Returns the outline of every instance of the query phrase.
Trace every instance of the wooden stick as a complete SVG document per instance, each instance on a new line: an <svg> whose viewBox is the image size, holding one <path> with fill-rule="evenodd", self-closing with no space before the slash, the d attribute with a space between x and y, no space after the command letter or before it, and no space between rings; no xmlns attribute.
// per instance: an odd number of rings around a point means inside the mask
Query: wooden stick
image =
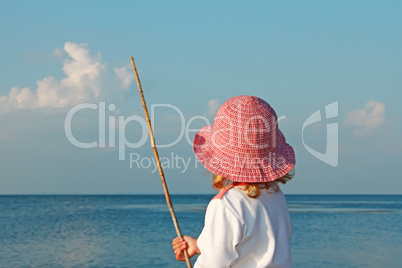
<svg viewBox="0 0 402 268"><path fill-rule="evenodd" d="M133 57L131 57L132 66L136 79L140 94L146 118L148 125L151 144L156 160L157 165L161 179L167 204L169 208L171 215L177 234L179 238L183 238L173 207L171 201L168 189L163 171L160 162L159 157L155 143L151 124L146 104L141 85L140 80L136 68ZM190 268L192 267L188 254L187 250L184 250L184 254L186 259L187 267Z"/></svg>

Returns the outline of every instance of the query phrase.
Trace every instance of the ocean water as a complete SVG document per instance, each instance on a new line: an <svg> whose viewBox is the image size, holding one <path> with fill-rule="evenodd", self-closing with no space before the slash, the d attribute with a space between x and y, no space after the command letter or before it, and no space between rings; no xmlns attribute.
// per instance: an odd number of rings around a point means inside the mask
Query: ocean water
<svg viewBox="0 0 402 268"><path fill-rule="evenodd" d="M163 196L156 195L106 196L87 196L71 195L49 196L0 196L0 267L186 267L185 263L175 261L171 246L171 240L176 236L172 221ZM402 267L402 195L286 195L293 227L291 246L294 267ZM183 234L197 237L202 229L205 210L212 195L173 195L172 200Z"/></svg>

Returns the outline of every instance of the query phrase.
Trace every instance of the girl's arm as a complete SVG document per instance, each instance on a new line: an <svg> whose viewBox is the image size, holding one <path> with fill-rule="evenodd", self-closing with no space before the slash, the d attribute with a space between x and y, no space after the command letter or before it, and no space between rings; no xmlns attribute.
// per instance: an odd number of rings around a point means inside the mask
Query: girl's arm
<svg viewBox="0 0 402 268"><path fill-rule="evenodd" d="M183 250L187 248L188 254L190 258L197 254L201 254L200 250L197 245L197 239L194 238L189 236L185 236L181 239L178 237L174 239L173 239L172 243L174 252L176 256L176 259L180 261L185 261L184 253Z"/></svg>

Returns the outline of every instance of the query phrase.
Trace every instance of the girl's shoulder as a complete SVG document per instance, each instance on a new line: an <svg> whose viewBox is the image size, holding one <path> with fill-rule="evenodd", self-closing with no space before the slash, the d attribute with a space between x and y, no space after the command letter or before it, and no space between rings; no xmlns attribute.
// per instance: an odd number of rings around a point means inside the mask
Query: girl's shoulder
<svg viewBox="0 0 402 268"><path fill-rule="evenodd" d="M216 194L212 200L221 200L227 192L233 188L235 186L231 185L230 186L225 188L221 190L220 191L217 195Z"/></svg>

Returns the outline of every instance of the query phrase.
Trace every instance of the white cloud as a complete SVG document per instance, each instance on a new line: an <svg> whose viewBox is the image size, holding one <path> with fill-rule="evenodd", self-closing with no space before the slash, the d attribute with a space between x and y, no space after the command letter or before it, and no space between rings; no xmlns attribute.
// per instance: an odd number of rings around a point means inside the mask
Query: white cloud
<svg viewBox="0 0 402 268"><path fill-rule="evenodd" d="M373 100L369 100L362 109L358 110L354 110L347 113L345 120L345 124L350 126L355 127L354 133L357 135L362 135L366 134L370 132L385 122L385 115L384 117L385 110L385 106L383 103Z"/></svg>
<svg viewBox="0 0 402 268"><path fill-rule="evenodd" d="M215 99L213 99L208 102L208 106L207 110L204 114L205 116L210 117L214 117L220 106L219 100Z"/></svg>
<svg viewBox="0 0 402 268"><path fill-rule="evenodd" d="M134 79L134 75L130 68L126 66L127 67L120 67L122 68L115 67L114 70L115 73L119 79L123 88L128 88L133 80Z"/></svg>
<svg viewBox="0 0 402 268"><path fill-rule="evenodd" d="M100 81L101 74L105 71L105 65L100 62L101 57L100 54L94 55L91 54L86 44L79 44L71 42L66 42L63 49L67 53L67 57L64 61L63 68L66 77L59 81L51 76L37 81L37 90L32 90L27 87L21 89L18 87L13 87L10 91L8 96L0 96L0 106L2 111L8 111L14 109L28 109L49 107L58 108L67 107L99 97L101 92ZM54 55L62 55L55 50Z"/></svg>
<svg viewBox="0 0 402 268"><path fill-rule="evenodd" d="M17 87L13 87L10 92L9 95L9 100L11 104L18 108L34 108L37 102L37 96L27 87L21 89Z"/></svg>

